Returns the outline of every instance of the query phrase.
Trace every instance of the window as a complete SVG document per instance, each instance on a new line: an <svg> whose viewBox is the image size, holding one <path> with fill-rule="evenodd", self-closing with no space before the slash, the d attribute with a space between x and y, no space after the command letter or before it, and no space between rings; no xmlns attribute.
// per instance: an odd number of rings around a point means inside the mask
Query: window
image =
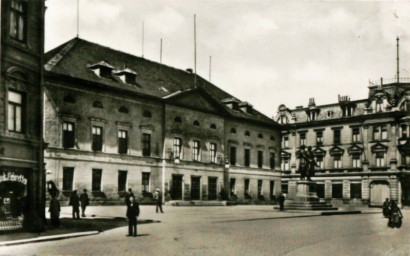
<svg viewBox="0 0 410 256"><path fill-rule="evenodd" d="M233 134L236 134L236 129L235 128L231 128L231 131L229 131Z"/></svg>
<svg viewBox="0 0 410 256"><path fill-rule="evenodd" d="M343 184L339 183L341 184L332 184L332 198L343 198Z"/></svg>
<svg viewBox="0 0 410 256"><path fill-rule="evenodd" d="M346 106L342 108L342 112L343 110L342 115L344 117L348 117L353 115L354 108L351 106Z"/></svg>
<svg viewBox="0 0 410 256"><path fill-rule="evenodd" d="M200 161L200 142L196 140L194 140L193 143L193 160L196 161Z"/></svg>
<svg viewBox="0 0 410 256"><path fill-rule="evenodd" d="M323 144L323 131L317 131L316 134L316 142L317 146L322 146Z"/></svg>
<svg viewBox="0 0 410 256"><path fill-rule="evenodd" d="M179 123L183 122L182 121L181 117L178 116L174 118L174 122Z"/></svg>
<svg viewBox="0 0 410 256"><path fill-rule="evenodd" d="M74 168L72 167L63 167L63 191L72 191L73 189L73 184L74 172Z"/></svg>
<svg viewBox="0 0 410 256"><path fill-rule="evenodd" d="M175 137L173 143L173 152L174 158L181 158L182 141L181 138Z"/></svg>
<svg viewBox="0 0 410 256"><path fill-rule="evenodd" d="M287 116L283 115L281 115L280 118L280 123L283 124L288 124L288 120L289 121Z"/></svg>
<svg viewBox="0 0 410 256"><path fill-rule="evenodd" d="M388 139L387 129L387 125L383 125L379 126L374 126L373 129L373 140L384 140Z"/></svg>
<svg viewBox="0 0 410 256"><path fill-rule="evenodd" d="M258 138L262 138L261 139L263 138L263 134L259 133L258 136Z"/></svg>
<svg viewBox="0 0 410 256"><path fill-rule="evenodd" d="M316 158L316 162L317 164L316 169L324 169L324 167L323 156L317 156Z"/></svg>
<svg viewBox="0 0 410 256"><path fill-rule="evenodd" d="M142 190L143 192L147 192L150 191L149 185L150 183L150 173L148 172L142 172Z"/></svg>
<svg viewBox="0 0 410 256"><path fill-rule="evenodd" d="M335 129L334 132L334 144L340 144L341 140L341 133L340 129Z"/></svg>
<svg viewBox="0 0 410 256"><path fill-rule="evenodd" d="M286 171L290 170L290 160L287 156L286 158L283 158L282 161L281 165L282 165L281 167L282 171Z"/></svg>
<svg viewBox="0 0 410 256"><path fill-rule="evenodd" d="M383 153L376 153L376 167L384 167L385 165L385 154Z"/></svg>
<svg viewBox="0 0 410 256"><path fill-rule="evenodd" d="M289 138L290 137L286 136L284 137L283 138L283 147L285 148L289 148Z"/></svg>
<svg viewBox="0 0 410 256"><path fill-rule="evenodd" d="M211 124L210 127L212 129L216 129L216 125L215 124Z"/></svg>
<svg viewBox="0 0 410 256"><path fill-rule="evenodd" d="M152 116L151 112L147 111L144 111L143 113L143 117L151 118Z"/></svg>
<svg viewBox="0 0 410 256"><path fill-rule="evenodd" d="M359 154L356 154L352 155L352 166L353 168L357 168L361 167L361 158Z"/></svg>
<svg viewBox="0 0 410 256"><path fill-rule="evenodd" d="M258 196L259 196L263 195L262 191L263 181L264 180L258 180Z"/></svg>
<svg viewBox="0 0 410 256"><path fill-rule="evenodd" d="M212 163L216 163L217 158L216 157L217 147L216 143L210 143L210 162Z"/></svg>
<svg viewBox="0 0 410 256"><path fill-rule="evenodd" d="M350 183L350 196L353 200L355 198L359 199L362 198L362 188L361 183Z"/></svg>
<svg viewBox="0 0 410 256"><path fill-rule="evenodd" d="M300 133L300 143L301 147L302 145L306 145L306 133Z"/></svg>
<svg viewBox="0 0 410 256"><path fill-rule="evenodd" d="M236 165L236 147L230 147L230 164L232 165Z"/></svg>
<svg viewBox="0 0 410 256"><path fill-rule="evenodd" d="M24 99L23 94L13 91L8 91L8 130L14 132L23 132L23 108L24 106L23 101Z"/></svg>
<svg viewBox="0 0 410 256"><path fill-rule="evenodd" d="M18 0L12 0L11 2L10 15L10 35L11 37L20 41L25 41L26 39L26 32L27 12L26 3L22 1Z"/></svg>
<svg viewBox="0 0 410 256"><path fill-rule="evenodd" d="M376 112L382 112L382 108L383 102L382 100L377 100L376 105Z"/></svg>
<svg viewBox="0 0 410 256"><path fill-rule="evenodd" d="M244 182L244 194L245 198L250 197L250 181L249 179L245 179Z"/></svg>
<svg viewBox="0 0 410 256"><path fill-rule="evenodd" d="M127 179L127 171L121 170L119 170L118 173L118 192L124 192L126 191Z"/></svg>
<svg viewBox="0 0 410 256"><path fill-rule="evenodd" d="M355 142L359 142L360 140L360 129L359 127L356 127L352 128L352 141Z"/></svg>
<svg viewBox="0 0 410 256"><path fill-rule="evenodd" d="M193 123L194 126L200 126L200 125L199 121L195 120Z"/></svg>
<svg viewBox="0 0 410 256"><path fill-rule="evenodd" d="M230 181L230 186L231 194L234 194L235 196L236 190L236 180L233 178L231 178Z"/></svg>
<svg viewBox="0 0 410 256"><path fill-rule="evenodd" d="M118 152L121 154L127 154L128 152L128 135L127 137L128 132L125 130L119 130L118 133L118 141L119 145Z"/></svg>
<svg viewBox="0 0 410 256"><path fill-rule="evenodd" d="M339 155L335 155L334 158L334 168L342 168L341 156Z"/></svg>
<svg viewBox="0 0 410 256"><path fill-rule="evenodd" d="M316 184L316 192L318 197L320 198L324 198L325 196L325 184L321 183L322 184L318 183L320 184Z"/></svg>
<svg viewBox="0 0 410 256"><path fill-rule="evenodd" d="M250 165L250 149L246 148L244 150L244 166L249 167Z"/></svg>
<svg viewBox="0 0 410 256"><path fill-rule="evenodd" d="M381 126L381 139L384 140L388 139L387 128L387 127L388 126L385 125Z"/></svg>
<svg viewBox="0 0 410 256"><path fill-rule="evenodd" d="M119 112L122 113L129 113L129 111L126 107L122 106L119 108Z"/></svg>
<svg viewBox="0 0 410 256"><path fill-rule="evenodd" d="M270 153L270 168L273 169L275 168L275 153L271 152Z"/></svg>
<svg viewBox="0 0 410 256"><path fill-rule="evenodd" d="M95 108L99 108L103 109L103 106L101 102L100 101L96 101L93 103L93 107Z"/></svg>
<svg viewBox="0 0 410 256"><path fill-rule="evenodd" d="M326 117L328 118L332 118L333 116L333 111L327 111Z"/></svg>
<svg viewBox="0 0 410 256"><path fill-rule="evenodd" d="M263 151L258 151L258 168L262 168L263 166L264 159L263 158Z"/></svg>
<svg viewBox="0 0 410 256"><path fill-rule="evenodd" d="M92 169L92 191L100 192L101 190L102 173L102 169Z"/></svg>
<svg viewBox="0 0 410 256"><path fill-rule="evenodd" d="M150 156L151 154L151 134L143 133L142 144L142 152L143 156Z"/></svg>
<svg viewBox="0 0 410 256"><path fill-rule="evenodd" d="M98 126L92 126L92 150L95 151L102 151L102 134L103 128Z"/></svg>
<svg viewBox="0 0 410 256"><path fill-rule="evenodd" d="M250 132L249 131L245 131L245 136L250 136Z"/></svg>
<svg viewBox="0 0 410 256"><path fill-rule="evenodd" d="M408 136L408 126L406 125L401 125L401 138L407 138Z"/></svg>
<svg viewBox="0 0 410 256"><path fill-rule="evenodd" d="M73 148L75 144L75 132L74 130L75 124L71 122L63 122L63 147L66 148Z"/></svg>

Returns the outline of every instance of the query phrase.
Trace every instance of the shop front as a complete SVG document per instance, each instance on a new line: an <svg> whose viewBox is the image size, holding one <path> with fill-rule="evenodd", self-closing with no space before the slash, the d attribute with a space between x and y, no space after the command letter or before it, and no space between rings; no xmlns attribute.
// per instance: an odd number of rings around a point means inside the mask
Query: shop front
<svg viewBox="0 0 410 256"><path fill-rule="evenodd" d="M23 227L23 223L26 203L28 182L28 172L25 168L5 167L1 167L0 172L0 231L20 229Z"/></svg>

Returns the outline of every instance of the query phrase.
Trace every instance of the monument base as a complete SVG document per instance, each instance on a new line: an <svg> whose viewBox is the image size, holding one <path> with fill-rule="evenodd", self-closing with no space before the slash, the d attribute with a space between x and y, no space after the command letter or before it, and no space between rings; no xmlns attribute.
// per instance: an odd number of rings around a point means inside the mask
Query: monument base
<svg viewBox="0 0 410 256"><path fill-rule="evenodd" d="M321 202L316 192L316 182L304 180L299 180L301 181L296 181L296 188L292 188L293 193L289 193L288 197L285 201L285 209L294 210L336 210L339 208L334 207L330 204L325 202Z"/></svg>

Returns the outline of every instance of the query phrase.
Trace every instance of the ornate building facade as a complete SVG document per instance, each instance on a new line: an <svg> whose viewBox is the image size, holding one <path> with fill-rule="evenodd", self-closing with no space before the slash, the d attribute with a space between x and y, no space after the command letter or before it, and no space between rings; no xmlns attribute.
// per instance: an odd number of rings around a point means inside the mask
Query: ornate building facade
<svg viewBox="0 0 410 256"><path fill-rule="evenodd" d="M284 105L279 106L276 121L284 125L282 133L282 149L281 153L282 187L285 192L293 193L287 190L299 177L298 171L299 165L298 152L301 146L311 147L317 163L316 174L313 179L317 182L317 193L319 197L335 204L364 204L372 206L379 206L387 197L405 204L410 204L410 184L409 180L410 162L409 155L400 150L409 139L410 114L410 84L408 79L396 79L385 84L381 81L370 85L368 98L360 100L352 100L347 96L338 96L338 103L316 106L314 98L310 99L307 107L301 106L291 110Z"/></svg>
<svg viewBox="0 0 410 256"><path fill-rule="evenodd" d="M38 231L42 229L42 222L44 218L44 196L43 153L42 111L43 107L42 100L44 37L44 0L2 0L0 5L1 11L1 53L0 64L1 68L0 81L0 230L7 230L18 229L24 226L29 230Z"/></svg>
<svg viewBox="0 0 410 256"><path fill-rule="evenodd" d="M156 188L161 188L167 200L216 200L226 198L251 201L269 201L280 192L280 125L257 111L249 103L243 102L189 71L180 70L134 56L77 38L75 38L47 53L45 67L45 88L46 142L50 144L45 154L46 168L51 173L47 178L54 181L67 197L72 190L85 188L91 191L93 203L101 201L122 202L121 198L130 187L141 200L149 199Z"/></svg>

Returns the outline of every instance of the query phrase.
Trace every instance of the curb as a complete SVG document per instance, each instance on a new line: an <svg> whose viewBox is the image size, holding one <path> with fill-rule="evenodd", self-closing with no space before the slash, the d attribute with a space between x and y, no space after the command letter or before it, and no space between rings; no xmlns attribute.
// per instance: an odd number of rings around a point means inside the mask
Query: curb
<svg viewBox="0 0 410 256"><path fill-rule="evenodd" d="M334 211L330 212L322 212L321 215L323 216L338 215L343 215L356 214L360 214L363 212L359 211L341 211L337 212Z"/></svg>
<svg viewBox="0 0 410 256"><path fill-rule="evenodd" d="M25 244L30 243L41 242L59 240L68 238L72 238L85 236L96 235L100 233L99 231L89 231L85 232L80 232L72 233L57 235L46 236L19 240L10 241L0 242L0 246L7 246Z"/></svg>

